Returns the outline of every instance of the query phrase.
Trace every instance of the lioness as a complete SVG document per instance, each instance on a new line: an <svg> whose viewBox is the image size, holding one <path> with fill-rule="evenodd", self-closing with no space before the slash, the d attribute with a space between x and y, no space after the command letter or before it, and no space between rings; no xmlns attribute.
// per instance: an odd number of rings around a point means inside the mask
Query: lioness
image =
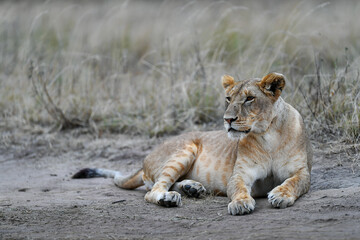
<svg viewBox="0 0 360 240"><path fill-rule="evenodd" d="M181 194L196 198L207 192L212 192L216 194L227 195L231 200L228 206L229 214L238 215L252 212L256 206L253 197L268 196L268 201L273 207L282 208L293 205L295 200L308 191L310 184L310 176L312 157L312 150L306 135L302 118L296 109L285 102L280 96L285 84L284 75L276 73L270 73L261 79L257 78L235 82L233 77L226 75L222 77L222 84L225 90L225 98L226 110L224 116L224 124L226 131L192 132L170 139L161 145L144 159L143 168L131 176L123 176L120 172L101 169L84 169L75 174L73 178L98 177L112 177L119 188L133 189L145 184L148 191L145 196L145 200L162 206L171 207L181 205Z"/></svg>

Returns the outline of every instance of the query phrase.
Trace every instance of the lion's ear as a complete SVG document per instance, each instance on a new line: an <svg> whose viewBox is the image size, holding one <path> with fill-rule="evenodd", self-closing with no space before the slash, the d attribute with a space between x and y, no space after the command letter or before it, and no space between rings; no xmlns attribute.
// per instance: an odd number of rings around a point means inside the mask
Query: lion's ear
<svg viewBox="0 0 360 240"><path fill-rule="evenodd" d="M262 78L261 82L257 83L257 84L262 91L271 98L275 101L278 99L281 94L282 91L285 86L285 76L279 73L269 73L269 74Z"/></svg>
<svg viewBox="0 0 360 240"><path fill-rule="evenodd" d="M224 75L222 78L222 84L224 89L226 90L228 88L233 86L235 82L233 77L232 77L228 75Z"/></svg>

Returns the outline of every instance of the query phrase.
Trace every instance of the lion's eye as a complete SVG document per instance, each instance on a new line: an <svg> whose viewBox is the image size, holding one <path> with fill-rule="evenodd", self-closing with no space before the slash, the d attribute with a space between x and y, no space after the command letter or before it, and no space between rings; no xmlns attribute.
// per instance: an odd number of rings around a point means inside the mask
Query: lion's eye
<svg viewBox="0 0 360 240"><path fill-rule="evenodd" d="M226 97L226 101L229 102L230 102L231 98L230 97Z"/></svg>
<svg viewBox="0 0 360 240"><path fill-rule="evenodd" d="M248 96L245 101L246 102L251 102L256 98L252 96Z"/></svg>

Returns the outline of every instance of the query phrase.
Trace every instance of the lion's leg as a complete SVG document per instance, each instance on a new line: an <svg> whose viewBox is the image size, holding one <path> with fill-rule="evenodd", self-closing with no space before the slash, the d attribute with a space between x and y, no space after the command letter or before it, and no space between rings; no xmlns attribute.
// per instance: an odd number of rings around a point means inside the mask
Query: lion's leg
<svg viewBox="0 0 360 240"><path fill-rule="evenodd" d="M168 207L177 206L181 206L181 196L179 192L173 191L168 191L173 184L181 177L185 175L190 169L194 162L198 147L195 143L191 143L186 145L181 151L179 151L169 158L169 161L165 165L162 170L150 192L145 195L145 200L159 205Z"/></svg>
<svg viewBox="0 0 360 240"><path fill-rule="evenodd" d="M193 180L182 180L184 181L174 183L174 184L171 188L171 190L178 192L183 195L188 195L186 196L198 198L202 196L206 193L206 190L204 186L199 182L197 182Z"/></svg>
<svg viewBox="0 0 360 240"><path fill-rule="evenodd" d="M268 200L270 204L274 207L279 208L284 208L290 206L294 204L295 200L303 194L307 192L310 186L310 174L307 168L305 167L300 169L291 177L287 179L280 185L274 188L268 195Z"/></svg>
<svg viewBox="0 0 360 240"><path fill-rule="evenodd" d="M238 161L234 168L233 174L230 179L228 185L227 194L231 201L228 206L228 210L229 214L234 215L238 215L250 213L255 209L255 200L251 196L251 191L252 187L256 180L265 177L266 173L264 169L258 164L254 166L247 166L247 161Z"/></svg>

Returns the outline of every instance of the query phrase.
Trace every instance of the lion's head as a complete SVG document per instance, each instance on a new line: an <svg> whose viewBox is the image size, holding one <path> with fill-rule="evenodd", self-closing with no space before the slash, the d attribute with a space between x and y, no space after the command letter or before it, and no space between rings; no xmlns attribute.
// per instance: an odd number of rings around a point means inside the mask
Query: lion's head
<svg viewBox="0 0 360 240"><path fill-rule="evenodd" d="M285 85L285 79L283 75L278 73L271 73L260 79L257 78L235 82L233 77L226 75L222 77L222 84L225 90L226 96L225 100L226 110L224 114L224 125L228 133L229 138L236 139L241 139L250 133L259 134L266 132L270 125L275 115L274 113L277 100L278 100Z"/></svg>

